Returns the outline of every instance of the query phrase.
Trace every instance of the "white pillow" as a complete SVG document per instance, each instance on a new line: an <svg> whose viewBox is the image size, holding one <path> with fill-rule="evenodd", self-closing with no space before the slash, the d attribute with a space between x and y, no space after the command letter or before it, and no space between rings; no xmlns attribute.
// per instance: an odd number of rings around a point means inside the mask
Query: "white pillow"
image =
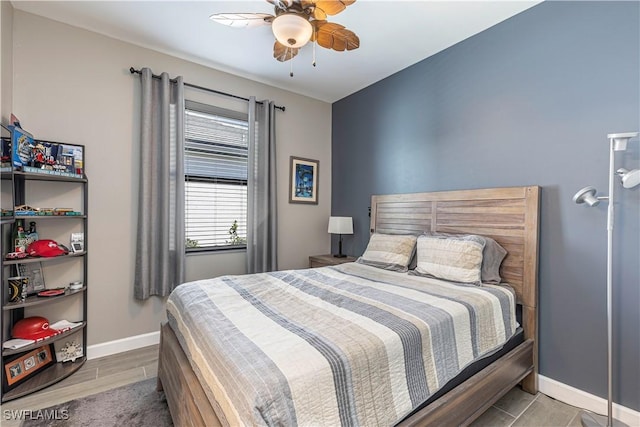
<svg viewBox="0 0 640 427"><path fill-rule="evenodd" d="M501 284L500 267L508 252L497 242L492 238L486 236L476 235L472 235L484 240L485 244L484 243L481 277L482 284ZM465 234L460 234L433 232L425 232L424 235L444 238L461 239L465 239L471 235ZM410 270L416 268L417 259L414 258L413 265L408 266Z"/></svg>
<svg viewBox="0 0 640 427"><path fill-rule="evenodd" d="M455 282L481 284L482 263L485 240L477 236L470 235L463 238L447 238L443 236L420 235L417 240L417 264L414 271L419 275L431 276Z"/></svg>
<svg viewBox="0 0 640 427"><path fill-rule="evenodd" d="M414 254L417 237L414 235L395 235L374 233L371 237L365 252L356 262L388 270L399 271L404 272L408 271L408 266Z"/></svg>

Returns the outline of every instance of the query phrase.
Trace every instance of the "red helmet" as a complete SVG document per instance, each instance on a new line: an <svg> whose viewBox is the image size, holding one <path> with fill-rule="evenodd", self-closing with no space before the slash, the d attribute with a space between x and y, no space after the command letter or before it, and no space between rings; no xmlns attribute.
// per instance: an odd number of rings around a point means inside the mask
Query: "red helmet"
<svg viewBox="0 0 640 427"><path fill-rule="evenodd" d="M27 249L27 253L31 256L38 257L53 257L66 254L69 251L67 251L57 243L55 241L47 239L38 240L30 244Z"/></svg>
<svg viewBox="0 0 640 427"><path fill-rule="evenodd" d="M59 331L54 329L50 329L48 320L46 318L38 316L24 318L16 322L12 330L12 336L15 338L28 339L35 340L47 338L58 333Z"/></svg>

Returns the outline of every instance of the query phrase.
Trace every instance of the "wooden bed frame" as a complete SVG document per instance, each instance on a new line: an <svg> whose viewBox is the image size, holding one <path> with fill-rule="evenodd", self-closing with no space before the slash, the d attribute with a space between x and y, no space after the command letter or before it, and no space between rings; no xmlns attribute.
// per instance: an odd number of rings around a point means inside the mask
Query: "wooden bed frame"
<svg viewBox="0 0 640 427"><path fill-rule="evenodd" d="M492 237L509 252L501 267L501 277L515 289L518 303L522 305L522 323L525 341L514 349L443 396L402 422L400 426L446 425L468 425L519 382L530 393L537 393L537 297L539 186L520 187L405 194L372 196L371 217L371 232L388 233L419 233L425 231L476 234ZM158 371L158 390L164 390L175 426L203 426L212 427L222 425L171 328L165 323L161 330Z"/></svg>

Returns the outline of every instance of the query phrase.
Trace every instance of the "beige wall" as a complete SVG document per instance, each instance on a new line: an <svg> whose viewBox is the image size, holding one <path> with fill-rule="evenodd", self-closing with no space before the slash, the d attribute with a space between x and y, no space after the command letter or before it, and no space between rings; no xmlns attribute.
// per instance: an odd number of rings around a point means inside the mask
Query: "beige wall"
<svg viewBox="0 0 640 427"><path fill-rule="evenodd" d="M282 269L307 267L307 255L329 252L330 242L326 229L330 210L330 163L331 105L169 56L16 10L14 14L13 39L13 110L20 118L23 126L38 138L86 145L86 170L90 183L88 241L90 245L88 286L89 310L89 345L155 331L164 317L163 300L156 298L141 303L133 299L134 254L135 250L137 163L136 143L138 136L139 79L129 74L128 68L148 66L156 73L167 71L171 76L182 75L187 82L240 95L271 99L286 107L286 112L277 115L277 135L279 262ZM287 196L289 155L311 158L320 160L319 206L289 205ZM244 252L187 257L188 280L244 272ZM189 90L186 98L216 103L229 108L243 108L245 103Z"/></svg>
<svg viewBox="0 0 640 427"><path fill-rule="evenodd" d="M6 1L0 1L0 48L1 52L0 57L0 115L3 124L8 124L10 117L12 106L12 100L13 92L12 88L13 76L13 8L10 2Z"/></svg>

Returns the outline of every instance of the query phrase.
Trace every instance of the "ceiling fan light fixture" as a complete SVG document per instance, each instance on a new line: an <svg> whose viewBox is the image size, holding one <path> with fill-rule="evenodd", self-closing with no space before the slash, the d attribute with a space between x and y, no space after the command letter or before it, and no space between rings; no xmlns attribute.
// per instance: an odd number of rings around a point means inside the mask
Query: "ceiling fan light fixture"
<svg viewBox="0 0 640 427"><path fill-rule="evenodd" d="M310 39L313 32L313 28L310 22L300 15L293 13L284 13L277 16L272 23L272 30L278 42L287 47L294 48L299 48L305 45Z"/></svg>

